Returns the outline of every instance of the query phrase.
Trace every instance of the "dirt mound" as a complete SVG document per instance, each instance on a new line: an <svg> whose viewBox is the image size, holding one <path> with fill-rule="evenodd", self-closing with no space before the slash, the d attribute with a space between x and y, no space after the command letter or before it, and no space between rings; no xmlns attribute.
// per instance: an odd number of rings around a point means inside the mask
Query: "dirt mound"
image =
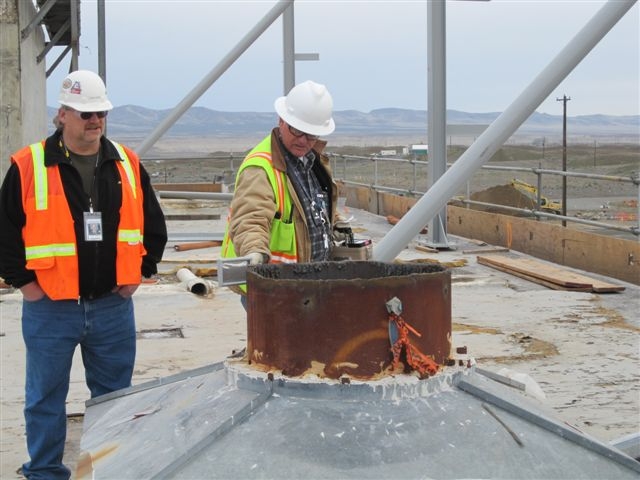
<svg viewBox="0 0 640 480"><path fill-rule="evenodd" d="M535 200L521 192L511 185L498 185L479 192L473 193L470 197L471 200L481 202L507 206L530 210L535 208L536 204ZM478 205L473 205L472 208L483 211L513 215L518 215L518 212L509 211L498 207Z"/></svg>

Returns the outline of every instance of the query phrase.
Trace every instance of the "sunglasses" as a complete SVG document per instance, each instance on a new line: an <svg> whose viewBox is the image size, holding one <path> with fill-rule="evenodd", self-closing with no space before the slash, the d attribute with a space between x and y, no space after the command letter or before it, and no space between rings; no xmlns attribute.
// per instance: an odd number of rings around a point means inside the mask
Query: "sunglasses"
<svg viewBox="0 0 640 480"><path fill-rule="evenodd" d="M83 120L89 120L94 115L95 115L100 119L107 117L108 111L86 112L81 112L71 108L66 108L66 110L71 111Z"/></svg>
<svg viewBox="0 0 640 480"><path fill-rule="evenodd" d="M295 137L300 138L298 137L306 136L306 139L311 142L317 141L319 137L318 135L314 135L308 134L299 130L295 128L290 125L288 125L288 129L291 134Z"/></svg>

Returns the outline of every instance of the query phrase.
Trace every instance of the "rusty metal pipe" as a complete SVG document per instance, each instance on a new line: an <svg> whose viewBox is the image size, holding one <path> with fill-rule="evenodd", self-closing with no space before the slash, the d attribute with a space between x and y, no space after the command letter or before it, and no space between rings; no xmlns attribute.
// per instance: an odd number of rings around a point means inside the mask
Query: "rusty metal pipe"
<svg viewBox="0 0 640 480"><path fill-rule="evenodd" d="M421 336L411 335L411 343L424 354L432 357L437 364L443 365L450 356L451 342L451 273L442 266L430 264L401 264L366 261L343 261L300 264L268 264L247 269L247 316L248 334L247 351L250 363L258 368L279 370L288 377L312 374L328 378L339 378L344 375L368 379L388 375L392 358L386 302L397 296L403 303L403 317Z"/></svg>

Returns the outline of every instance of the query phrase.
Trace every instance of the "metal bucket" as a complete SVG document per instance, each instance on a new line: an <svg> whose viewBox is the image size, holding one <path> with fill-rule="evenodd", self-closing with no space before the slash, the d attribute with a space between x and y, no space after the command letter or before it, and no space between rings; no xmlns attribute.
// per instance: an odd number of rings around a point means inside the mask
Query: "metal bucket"
<svg viewBox="0 0 640 480"><path fill-rule="evenodd" d="M450 357L451 343L451 273L440 265L388 263L368 261L346 261L298 264L268 264L249 268L247 274L247 307L248 337L247 350L249 363L259 368L280 370L284 375L295 376L310 374L336 379L345 376L367 379L388 375L392 357L389 336L389 319L386 303L395 296L402 301L403 309L402 318L422 336L411 334L410 342L424 354L429 355L441 366Z"/></svg>

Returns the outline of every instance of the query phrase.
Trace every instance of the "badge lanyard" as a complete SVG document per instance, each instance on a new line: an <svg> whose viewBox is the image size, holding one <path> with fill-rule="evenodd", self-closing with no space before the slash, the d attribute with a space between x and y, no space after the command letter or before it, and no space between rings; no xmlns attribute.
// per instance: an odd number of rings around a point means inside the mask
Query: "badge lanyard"
<svg viewBox="0 0 640 480"><path fill-rule="evenodd" d="M93 208L93 194L95 190L97 171L100 158L100 148L97 153L96 160L91 187L88 197L89 197L89 211L83 212L84 240L88 242L98 242L103 240L102 223L101 212L95 212ZM71 157L66 145L60 139L60 147L64 148L64 152L67 159L73 164Z"/></svg>
<svg viewBox="0 0 640 480"><path fill-rule="evenodd" d="M330 224L329 215L327 209L327 193L317 193L313 196L312 192L316 190L312 185L315 181L311 173L311 166L309 169L301 157L300 160L303 164L303 175L305 176L300 183L300 185L304 193L310 201L311 215L315 225L321 228L323 232L323 243L325 250L329 250L329 236L328 231ZM305 179L307 183L305 186Z"/></svg>

